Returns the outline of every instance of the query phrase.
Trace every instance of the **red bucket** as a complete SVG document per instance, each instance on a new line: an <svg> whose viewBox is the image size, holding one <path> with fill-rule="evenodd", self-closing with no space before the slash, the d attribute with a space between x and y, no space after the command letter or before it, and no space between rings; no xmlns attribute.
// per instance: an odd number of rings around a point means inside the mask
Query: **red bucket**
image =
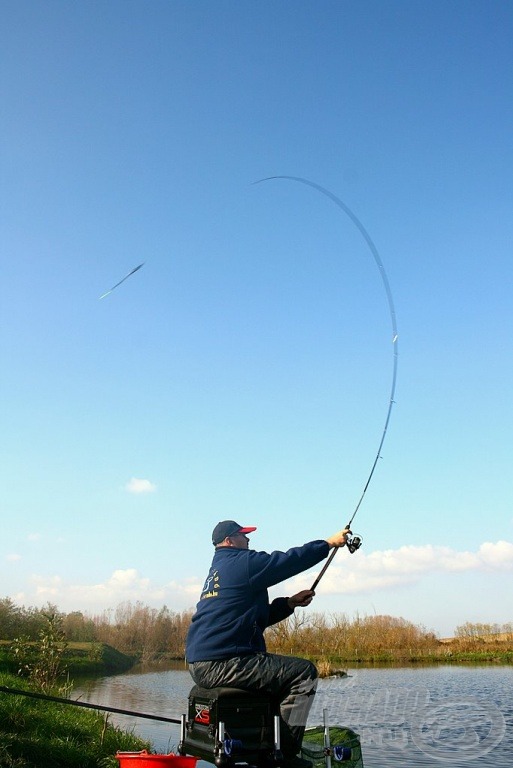
<svg viewBox="0 0 513 768"><path fill-rule="evenodd" d="M145 750L138 752L116 752L116 758L119 762L120 768L195 768L198 758L189 756L176 755L172 753L166 755L154 754L149 753Z"/></svg>

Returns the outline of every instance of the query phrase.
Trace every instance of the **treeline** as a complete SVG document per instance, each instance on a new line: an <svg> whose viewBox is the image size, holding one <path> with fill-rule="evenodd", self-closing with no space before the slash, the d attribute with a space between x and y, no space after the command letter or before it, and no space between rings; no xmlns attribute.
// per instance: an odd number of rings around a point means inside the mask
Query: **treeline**
<svg viewBox="0 0 513 768"><path fill-rule="evenodd" d="M345 661L349 660L390 659L421 656L434 652L439 646L439 641L435 634L402 618L380 615L350 618L343 614L338 614L327 617L322 614L294 614L286 620L269 628L267 632L267 643L270 650L277 653L324 658L338 658Z"/></svg>
<svg viewBox="0 0 513 768"><path fill-rule="evenodd" d="M513 622L508 622L503 624L493 623L473 623L468 622L457 627L455 631L455 639L461 644L471 646L494 643L513 643Z"/></svg>
<svg viewBox="0 0 513 768"><path fill-rule="evenodd" d="M174 658L183 658L187 631L192 617L192 611L175 612L164 606L158 610L139 603L124 602L112 611L106 611L97 615L90 615L77 611L66 613L60 612L56 606L49 603L41 608L16 606L10 598L0 599L0 640L12 640L22 637L26 640L35 642L46 629L49 616L58 616L59 626L68 642L91 643L102 643L110 646L123 653L137 658L142 661L154 660L159 657Z"/></svg>
<svg viewBox="0 0 513 768"><path fill-rule="evenodd" d="M66 614L58 612L57 607L49 604L43 608L19 608L9 599L0 600L0 639L11 640L20 636L36 641L46 623L48 615L58 615L60 626L68 642L104 643L130 656L146 661L162 658L183 658L187 631L192 617L192 611L173 612L165 606L159 610L139 603L124 602L114 610L91 616L78 611ZM401 618L386 616L369 616L350 619L344 615L325 616L321 614L298 611L286 620L269 628L266 633L268 648L271 652L321 658L361 659L381 656L396 657L406 654L421 655L437 648L440 643L434 634Z"/></svg>
<svg viewBox="0 0 513 768"><path fill-rule="evenodd" d="M97 615L89 615L78 611L63 613L50 603L42 608L27 608L16 606L10 598L0 599L0 640L10 641L22 637L26 640L36 641L46 626L49 615L59 617L59 625L68 642L103 643L142 661L153 661L160 658L180 659L184 657L185 642L193 611L174 612L165 606L158 610L139 603L124 602L116 608ZM350 618L343 614L326 615L307 611L298 611L286 620L269 628L266 633L267 646L271 652L311 657L316 659L365 660L394 660L436 657L449 653L447 644L443 642L432 632L401 618L379 615ZM513 644L513 624L478 624L466 623L456 628L450 647L452 653L456 650L475 649L486 643L486 649Z"/></svg>
<svg viewBox="0 0 513 768"><path fill-rule="evenodd" d="M119 605L111 616L109 612L87 620L93 623L95 634L95 640L110 645L128 655L138 656L142 661L163 657L176 659L184 657L184 653L186 637L193 613L192 610L175 612L164 606L159 609L148 607L139 602L135 604L126 602ZM78 630L80 623L79 617L75 614L76 629Z"/></svg>

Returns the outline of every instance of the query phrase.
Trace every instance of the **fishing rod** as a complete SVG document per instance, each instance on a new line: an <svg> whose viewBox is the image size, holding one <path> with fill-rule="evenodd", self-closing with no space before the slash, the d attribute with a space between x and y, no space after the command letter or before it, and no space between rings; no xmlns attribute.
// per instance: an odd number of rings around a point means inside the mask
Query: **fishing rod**
<svg viewBox="0 0 513 768"><path fill-rule="evenodd" d="M18 689L0 686L0 692L53 702L114 713L176 724L180 725L182 720L128 710L84 702L72 699L68 699L35 692L30 692Z"/></svg>
<svg viewBox="0 0 513 768"><path fill-rule="evenodd" d="M351 525L361 505L371 481L378 462L387 432L394 402L397 377L398 355L398 335L395 308L390 286L386 272L376 246L362 223L349 207L332 192L318 184L302 177L280 175L265 178L253 183L258 184L266 181L283 179L304 184L314 189L327 197L345 213L357 228L363 237L379 270L380 275L386 294L392 329L393 359L393 367L390 394L386 418L376 454L362 492L350 519L346 527L347 531L346 546L351 554L355 553L363 544L361 535L352 535ZM311 587L311 592L315 590L340 547L335 547Z"/></svg>

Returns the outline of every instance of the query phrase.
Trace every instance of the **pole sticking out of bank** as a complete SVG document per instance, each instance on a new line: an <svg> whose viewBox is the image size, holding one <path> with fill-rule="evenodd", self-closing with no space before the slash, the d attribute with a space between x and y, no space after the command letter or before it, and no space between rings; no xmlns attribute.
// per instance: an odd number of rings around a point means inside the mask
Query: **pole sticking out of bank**
<svg viewBox="0 0 513 768"><path fill-rule="evenodd" d="M177 724L181 723L180 719L171 718L127 710L68 699L34 692L31 692L0 686L0 692L48 701L63 704L72 705L85 708L92 709L141 718Z"/></svg>

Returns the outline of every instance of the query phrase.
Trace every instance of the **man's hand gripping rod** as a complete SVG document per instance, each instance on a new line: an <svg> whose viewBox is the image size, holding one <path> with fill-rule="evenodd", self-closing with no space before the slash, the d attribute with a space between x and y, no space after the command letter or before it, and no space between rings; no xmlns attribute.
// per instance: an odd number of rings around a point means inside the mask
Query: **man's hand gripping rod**
<svg viewBox="0 0 513 768"><path fill-rule="evenodd" d="M350 523L346 526L348 535L346 539L346 545L351 555L361 547L363 542L361 536L357 535L352 535L350 528ZM334 547L326 562L311 587L311 591L314 592L319 583L332 561L340 547Z"/></svg>

